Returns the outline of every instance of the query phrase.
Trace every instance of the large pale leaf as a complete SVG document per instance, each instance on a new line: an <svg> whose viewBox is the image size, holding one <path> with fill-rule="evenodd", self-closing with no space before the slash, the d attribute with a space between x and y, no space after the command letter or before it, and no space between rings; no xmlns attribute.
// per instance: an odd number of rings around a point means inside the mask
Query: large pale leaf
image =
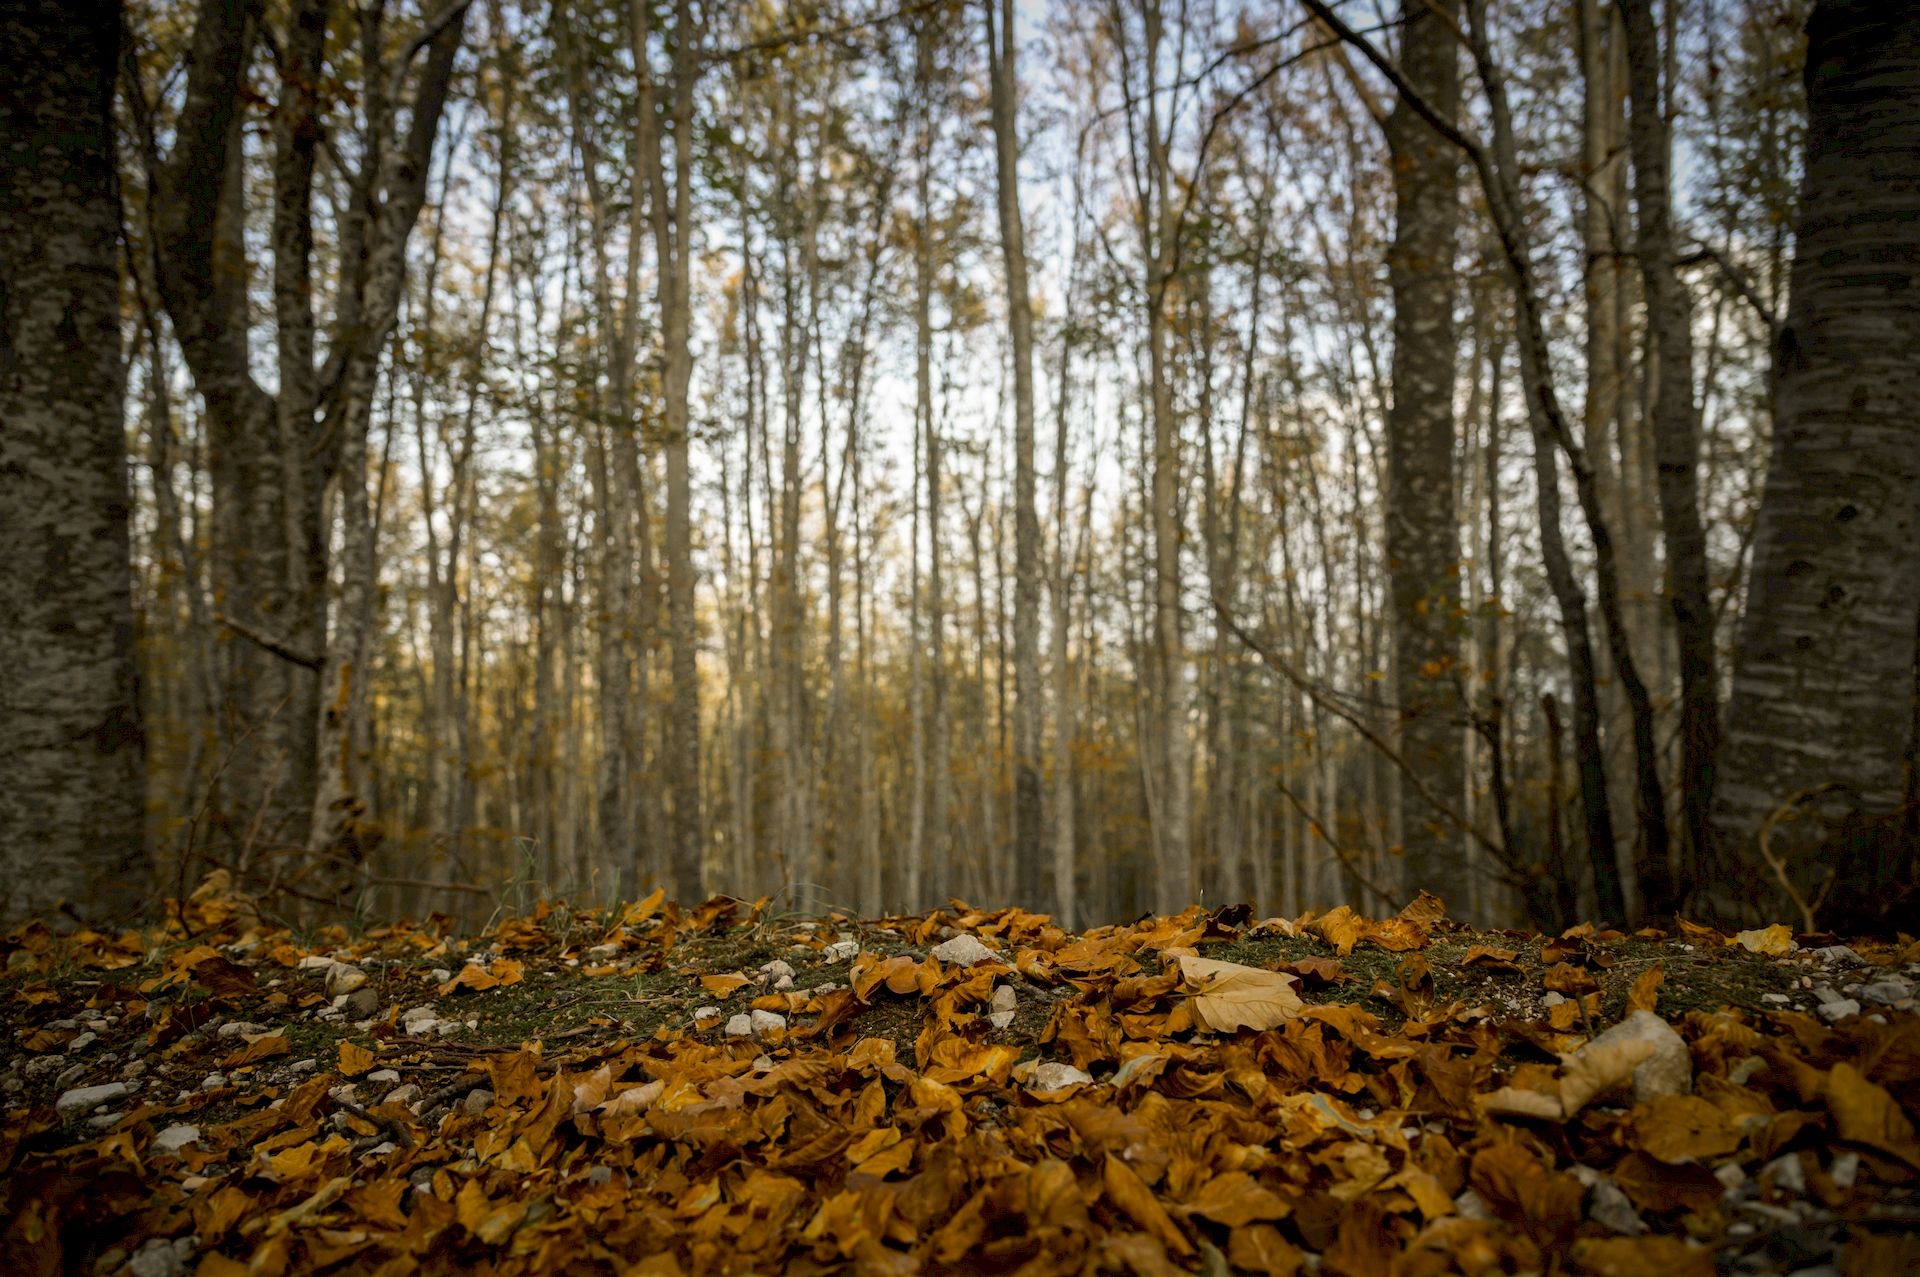
<svg viewBox="0 0 1920 1277"><path fill-rule="evenodd" d="M1225 1033L1240 1028L1267 1030L1299 1015L1304 1005L1294 991L1295 978L1282 973L1183 954L1179 959L1181 975L1190 992L1194 1015L1206 1028Z"/></svg>

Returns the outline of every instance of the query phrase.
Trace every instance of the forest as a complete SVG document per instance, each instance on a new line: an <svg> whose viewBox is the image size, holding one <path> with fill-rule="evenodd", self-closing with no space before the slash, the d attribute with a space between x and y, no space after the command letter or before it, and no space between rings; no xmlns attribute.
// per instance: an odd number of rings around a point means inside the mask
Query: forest
<svg viewBox="0 0 1920 1277"><path fill-rule="evenodd" d="M797 912L912 913L952 900L1038 910L1069 928L1250 901L1257 913L1398 908L1425 890L1483 926L1672 919L1882 929L1913 905L1920 772L1920 10L1871 0L909 0L17 0L0 29L0 913L106 922L187 894L212 871L291 918L485 917L497 901L767 898Z"/></svg>

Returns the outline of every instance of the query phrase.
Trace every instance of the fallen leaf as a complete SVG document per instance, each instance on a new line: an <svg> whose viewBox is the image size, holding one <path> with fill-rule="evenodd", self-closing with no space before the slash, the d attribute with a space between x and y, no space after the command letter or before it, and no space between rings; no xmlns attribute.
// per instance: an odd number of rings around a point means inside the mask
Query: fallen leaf
<svg viewBox="0 0 1920 1277"><path fill-rule="evenodd" d="M1249 1174L1243 1171L1233 1171L1213 1177L1185 1203L1187 1211L1231 1228L1240 1228L1257 1221L1270 1221L1286 1218L1291 1209L1287 1202L1268 1189L1263 1187Z"/></svg>
<svg viewBox="0 0 1920 1277"><path fill-rule="evenodd" d="M1464 967L1478 966L1500 971L1516 973L1521 971L1515 950L1485 945L1473 945L1459 962Z"/></svg>
<svg viewBox="0 0 1920 1277"><path fill-rule="evenodd" d="M723 1000L738 990L751 984L751 980L743 974L733 973L700 976L699 982L704 990L713 997Z"/></svg>
<svg viewBox="0 0 1920 1277"><path fill-rule="evenodd" d="M1660 1096L1636 1106L1633 1114L1636 1143L1640 1149L1658 1161L1671 1164L1702 1160L1729 1153L1740 1146L1742 1135L1730 1125L1725 1114L1708 1100L1692 1095Z"/></svg>
<svg viewBox="0 0 1920 1277"><path fill-rule="evenodd" d="M339 1043L338 1054L338 1070L343 1077L355 1078L365 1075L373 1066L376 1057L373 1052L350 1041L343 1040Z"/></svg>
<svg viewBox="0 0 1920 1277"><path fill-rule="evenodd" d="M1663 964L1657 962L1636 978L1630 989L1627 1001L1627 1010L1631 1012L1640 1010L1657 1011L1658 990L1665 981L1666 973Z"/></svg>
<svg viewBox="0 0 1920 1277"><path fill-rule="evenodd" d="M1189 990L1195 1018L1215 1032L1229 1032L1242 1028L1267 1030L1296 1017L1305 1006L1294 991L1295 978L1286 974L1184 954L1178 958L1181 975Z"/></svg>
<svg viewBox="0 0 1920 1277"><path fill-rule="evenodd" d="M1734 942L1750 952L1772 956L1783 956L1793 951L1792 931L1783 924L1777 923L1764 928L1740 931L1734 938Z"/></svg>
<svg viewBox="0 0 1920 1277"><path fill-rule="evenodd" d="M1835 1065L1827 1076L1825 1091L1827 1104L1841 1138L1862 1144L1902 1161L1912 1170L1920 1171L1920 1144L1916 1144L1915 1126L1887 1090L1871 1081L1851 1064L1843 1062Z"/></svg>

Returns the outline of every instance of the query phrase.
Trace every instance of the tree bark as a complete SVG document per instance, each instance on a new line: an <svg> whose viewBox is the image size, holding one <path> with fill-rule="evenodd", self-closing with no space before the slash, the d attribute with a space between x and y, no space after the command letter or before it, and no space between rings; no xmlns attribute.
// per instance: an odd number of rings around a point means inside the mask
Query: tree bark
<svg viewBox="0 0 1920 1277"><path fill-rule="evenodd" d="M1773 811L1819 785L1838 785L1818 805L1840 847L1868 852L1873 860L1847 884L1863 891L1910 877L1914 848L1893 836L1908 783L1920 567L1920 365L1913 356L1920 343L1920 185L1912 158L1920 152L1920 9L1866 0L1818 0L1808 23L1806 160L1787 320L1779 341L1775 431L1755 537L1747 607L1738 635L1714 823L1725 860L1713 897L1720 913L1738 912L1761 825ZM1775 851L1784 854L1826 841L1816 821L1799 821L1780 832Z"/></svg>
<svg viewBox="0 0 1920 1277"><path fill-rule="evenodd" d="M1666 556L1667 590L1675 624L1681 688L1680 796L1686 867L1696 863L1712 842L1709 817L1719 739L1718 663L1705 534L1700 513L1698 469L1700 424L1694 397L1691 298L1676 269L1671 202L1671 140L1661 92L1661 50L1651 0L1619 0L1625 28L1631 105L1630 131L1637 216L1636 247L1646 301L1649 345L1657 354L1657 381L1653 389L1652 424ZM1644 913L1661 917L1675 913L1692 873L1671 863L1663 819L1656 840L1643 841L1637 871Z"/></svg>
<svg viewBox="0 0 1920 1277"><path fill-rule="evenodd" d="M0 275L0 630L0 907L0 925L63 907L82 920L107 924L139 908L151 883L152 865L144 844L145 761L135 656L119 301L119 203L115 174L113 104L122 25L119 0L21 0L0 10Z"/></svg>
<svg viewBox="0 0 1920 1277"><path fill-rule="evenodd" d="M1014 779L1012 852L1015 869L1015 903L1037 909L1043 897L1048 865L1041 853L1043 819L1040 768L1042 706L1039 668L1040 536L1036 507L1032 315L1019 192L1014 0L984 0L997 180L997 209L1007 297L1014 405L1014 452L1015 576L1013 628L1014 701L1013 764ZM1071 888L1055 883L1051 907L1058 913Z"/></svg>
<svg viewBox="0 0 1920 1277"><path fill-rule="evenodd" d="M1455 247L1458 219L1459 159L1453 147L1402 101L1386 120L1396 205L1395 238L1386 258L1394 301L1391 405L1387 414L1388 499L1384 522L1394 633L1395 679L1402 755L1437 793L1456 805L1466 786L1461 737L1459 532L1455 501ZM1400 62L1405 76L1433 109L1452 120L1459 107L1458 0L1406 0ZM1461 910L1468 906L1468 867L1459 831L1407 785L1399 787L1408 889L1432 891Z"/></svg>

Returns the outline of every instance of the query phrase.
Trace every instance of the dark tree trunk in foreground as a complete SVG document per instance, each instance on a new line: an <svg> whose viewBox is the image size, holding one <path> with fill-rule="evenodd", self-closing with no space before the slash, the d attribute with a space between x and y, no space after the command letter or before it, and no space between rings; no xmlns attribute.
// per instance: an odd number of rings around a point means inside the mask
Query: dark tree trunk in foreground
<svg viewBox="0 0 1920 1277"><path fill-rule="evenodd" d="M1457 149L1401 101L1387 120L1396 206L1395 238L1387 259L1394 302L1393 395L1386 426L1390 490L1385 522L1395 640L1395 672L1403 756L1435 794L1457 807L1464 789L1460 651L1459 527L1455 506L1453 401L1457 352L1453 314L1460 158ZM1412 786L1401 786L1401 815L1409 891L1430 890L1460 910L1467 905L1468 872L1459 830ZM1401 65L1409 83L1435 111L1454 119L1459 105L1459 43L1450 26L1457 13L1456 0L1444 0L1428 12L1426 0L1408 0Z"/></svg>
<svg viewBox="0 0 1920 1277"><path fill-rule="evenodd" d="M1917 624L1920 620L1920 413L1920 137L1920 7L1874 0L1822 0L1809 20L1807 152L1789 310L1778 348L1775 436L1755 538L1747 609L1738 636L1715 823L1729 883L1772 880L1756 857L1759 830L1783 805L1808 801L1840 830L1803 818L1784 825L1773 841L1780 855L1825 841L1866 860L1822 857L1850 888L1888 900L1887 886L1905 880L1914 862L1898 813L1909 789ZM1823 880L1826 873L1801 856L1799 874Z"/></svg>
<svg viewBox="0 0 1920 1277"><path fill-rule="evenodd" d="M0 893L0 922L67 904L91 920L131 912L143 899L152 871L143 846L144 762L134 648L119 321L118 222L112 115L121 23L118 0L11 0L0 11L0 618Z"/></svg>

